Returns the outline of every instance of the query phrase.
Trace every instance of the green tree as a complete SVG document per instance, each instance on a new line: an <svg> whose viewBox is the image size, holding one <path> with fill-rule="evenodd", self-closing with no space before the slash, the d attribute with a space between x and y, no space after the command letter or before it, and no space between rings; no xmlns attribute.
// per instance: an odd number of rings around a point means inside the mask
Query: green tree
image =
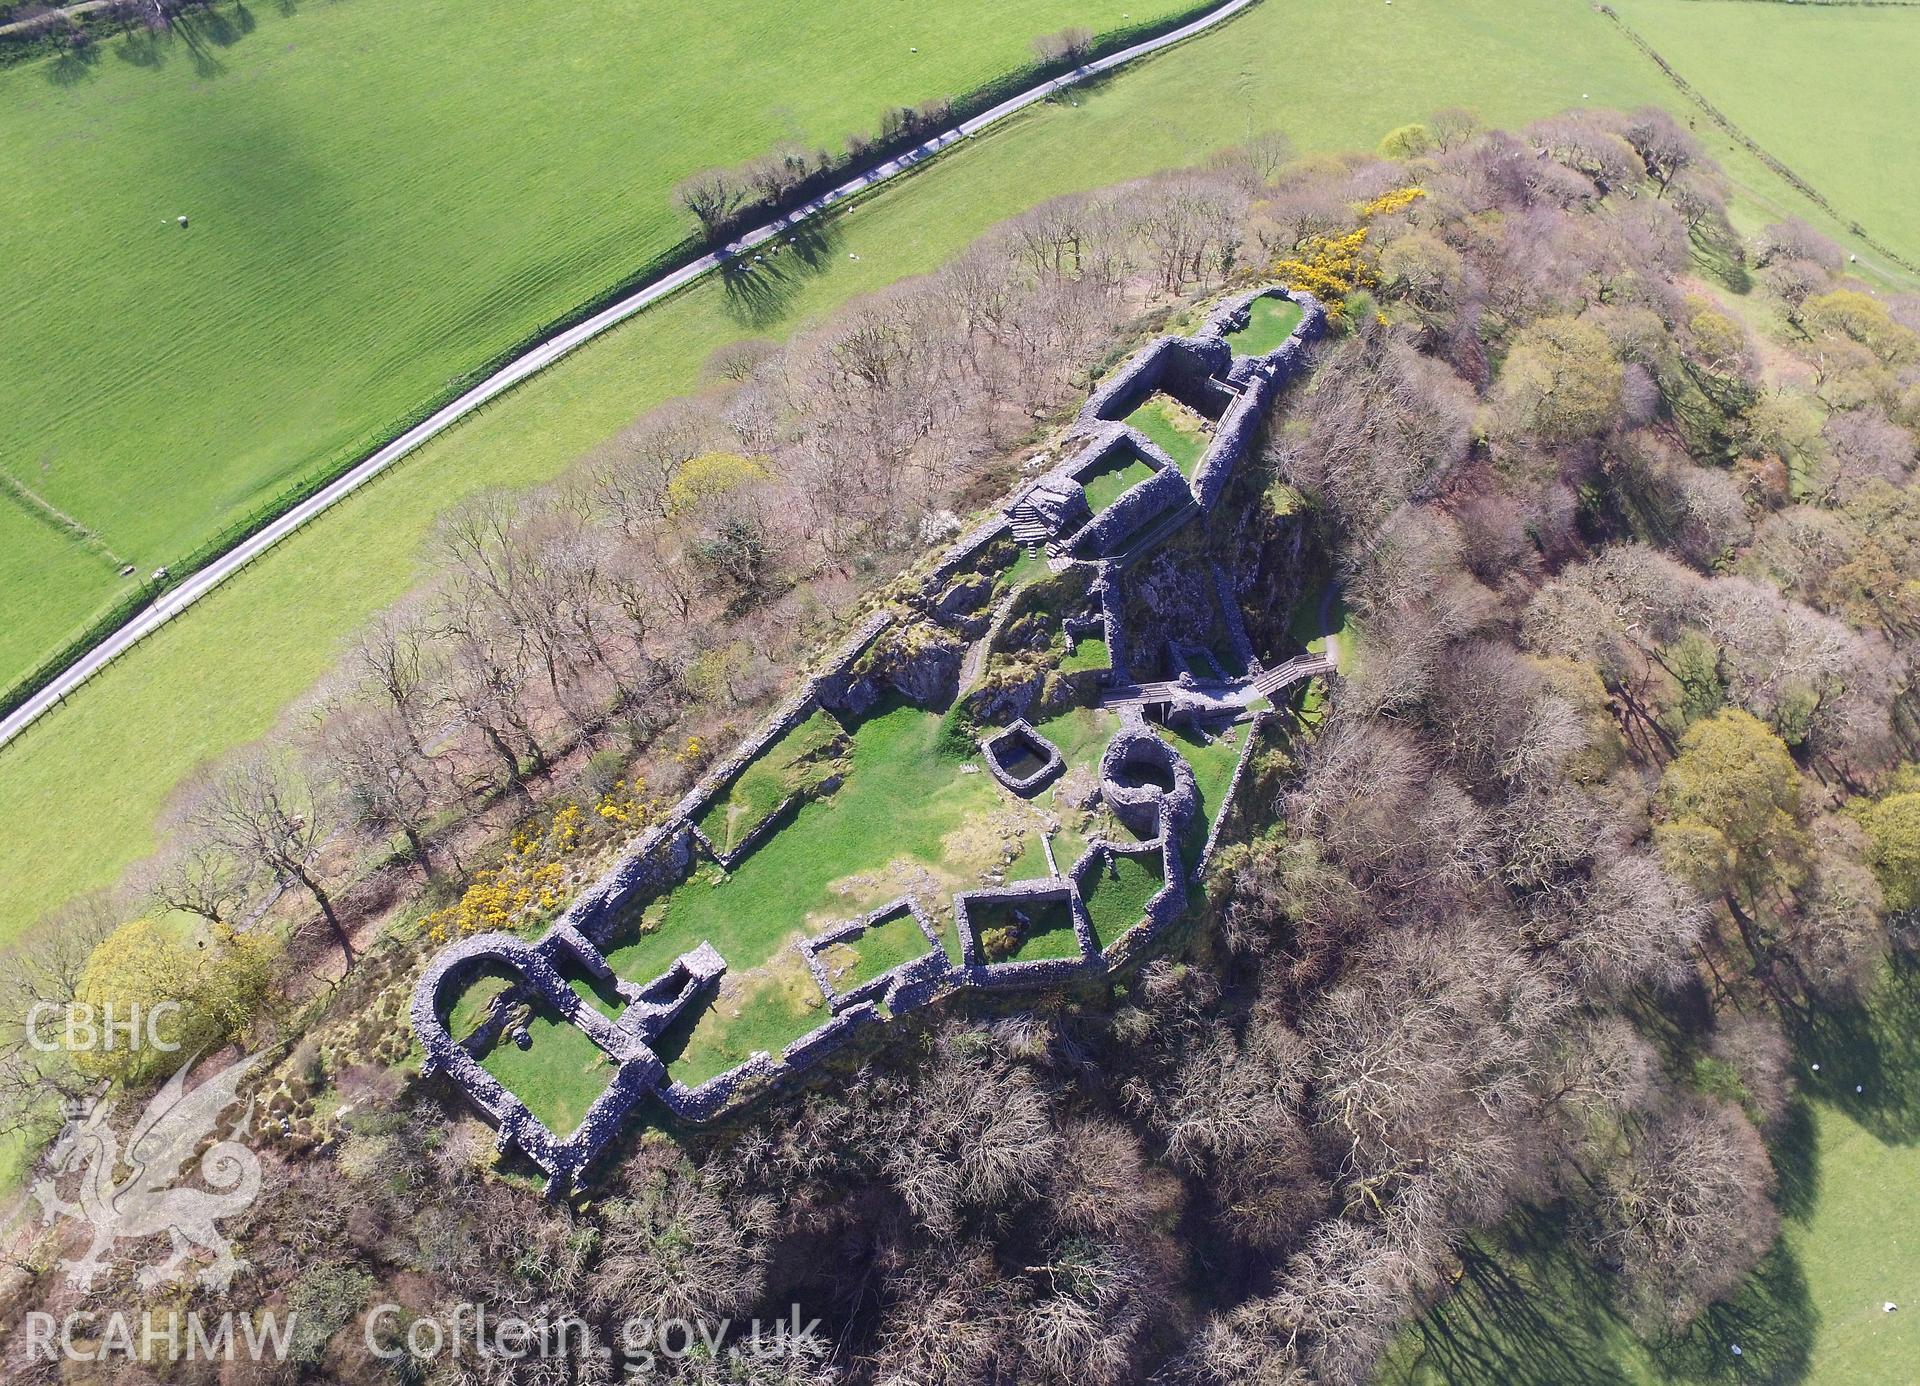
<svg viewBox="0 0 1920 1386"><path fill-rule="evenodd" d="M114 1045L75 1049L72 1062L85 1075L139 1083L176 1068L183 1056L239 1036L250 1024L266 994L270 978L268 947L260 940L219 929L212 938L185 937L148 919L136 919L118 927L91 951L76 990L76 1002L90 1009L95 1021L133 1022L139 1029L135 1042L116 1032Z"/></svg>
<svg viewBox="0 0 1920 1386"><path fill-rule="evenodd" d="M1499 418L1511 432L1531 432L1546 442L1569 442L1602 432L1612 424L1621 408L1624 371L1609 338L1599 327L1576 317L1552 317L1535 322L1519 332L1502 370L1496 393Z"/></svg>
<svg viewBox="0 0 1920 1386"><path fill-rule="evenodd" d="M1432 150L1434 142L1431 132L1425 124L1411 123L1392 130L1381 141L1377 151L1384 157L1394 159L1406 159L1420 156Z"/></svg>
<svg viewBox="0 0 1920 1386"><path fill-rule="evenodd" d="M1866 809L1859 817L1868 839L1867 859L1881 887L1887 909L1902 912L1920 907L1920 791L1895 792Z"/></svg>
<svg viewBox="0 0 1920 1386"><path fill-rule="evenodd" d="M1744 710L1728 709L1694 723L1680 739L1679 753L1666 769L1660 794L1670 816L1668 826L1708 827L1726 841L1741 879L1750 881L1785 870L1801 856L1805 838L1799 823L1800 775L1783 742L1762 722Z"/></svg>

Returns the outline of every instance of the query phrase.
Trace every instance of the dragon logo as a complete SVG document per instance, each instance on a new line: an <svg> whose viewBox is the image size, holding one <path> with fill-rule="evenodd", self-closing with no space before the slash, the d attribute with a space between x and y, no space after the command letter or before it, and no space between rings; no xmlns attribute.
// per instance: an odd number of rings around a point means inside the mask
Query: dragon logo
<svg viewBox="0 0 1920 1386"><path fill-rule="evenodd" d="M86 1220L94 1230L91 1244L79 1259L62 1262L70 1283L85 1292L107 1264L104 1258L119 1240L138 1240L166 1233L172 1241L171 1257L140 1272L137 1282L144 1291L184 1277L183 1266L196 1247L212 1252L213 1262L197 1273L201 1285L223 1291L243 1264L215 1224L248 1208L261 1190L260 1158L235 1138L245 1134L251 1103L224 1138L216 1141L199 1157L198 1169L208 1189L178 1186L183 1168L214 1129L220 1115L237 1100L239 1084L262 1056L255 1054L189 1091L184 1084L191 1061L181 1066L146 1107L129 1134L125 1154L126 1176L115 1181L122 1165L118 1139L106 1122L115 1104L97 1099L76 1113L49 1153L53 1173L37 1182L32 1191L47 1224L62 1216ZM57 1185L62 1176L78 1172L80 1179L75 1202L62 1198Z"/></svg>

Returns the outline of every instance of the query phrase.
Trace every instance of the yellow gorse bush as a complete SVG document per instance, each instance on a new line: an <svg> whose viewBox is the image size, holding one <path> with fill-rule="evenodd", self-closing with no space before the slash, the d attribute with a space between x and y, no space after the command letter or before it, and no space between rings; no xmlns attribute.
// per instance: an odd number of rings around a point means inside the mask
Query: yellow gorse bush
<svg viewBox="0 0 1920 1386"><path fill-rule="evenodd" d="M525 823L515 830L498 865L478 870L457 903L429 914L422 922L429 938L436 944L482 932L517 931L545 919L566 902L574 882L568 859L576 856L597 832L626 832L646 826L654 817L654 804L644 797L645 782L621 780L597 800L590 814L578 804L564 804L544 822Z"/></svg>
<svg viewBox="0 0 1920 1386"><path fill-rule="evenodd" d="M1291 254L1275 260L1270 271L1288 287L1304 290L1319 299L1331 317L1338 319L1344 312L1345 298L1355 291L1376 286L1379 279L1364 255L1372 218L1399 212L1426 195L1422 187L1410 186L1392 190L1356 207L1356 213L1363 223L1353 231L1338 235L1313 235L1303 240Z"/></svg>
<svg viewBox="0 0 1920 1386"><path fill-rule="evenodd" d="M1364 221L1369 221L1376 217L1396 213L1403 210L1426 195L1424 188L1414 185L1391 190L1359 206L1358 215Z"/></svg>
<svg viewBox="0 0 1920 1386"><path fill-rule="evenodd" d="M1316 235L1306 238L1293 254L1274 261L1271 272L1290 288L1305 290L1321 301L1330 315L1337 317L1343 310L1344 301L1348 294L1377 282L1362 253L1368 230L1363 227L1337 236Z"/></svg>
<svg viewBox="0 0 1920 1386"><path fill-rule="evenodd" d="M630 784L624 780L616 780L609 790L597 800L594 812L602 822L614 828L633 829L643 828L653 821L654 809L652 802L644 797L645 783L636 779Z"/></svg>

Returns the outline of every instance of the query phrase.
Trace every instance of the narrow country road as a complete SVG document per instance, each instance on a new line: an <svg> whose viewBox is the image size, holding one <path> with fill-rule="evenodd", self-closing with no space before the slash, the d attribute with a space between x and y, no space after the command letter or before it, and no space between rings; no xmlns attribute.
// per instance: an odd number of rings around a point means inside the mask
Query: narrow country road
<svg viewBox="0 0 1920 1386"><path fill-rule="evenodd" d="M417 448L506 391L654 303L690 284L727 261L938 155L943 150L1056 93L1203 32L1251 6L1257 0L1229 0L1186 25L1084 65L1015 96L815 198L686 265L655 280L583 322L525 353L390 443L378 449L318 493L293 508L159 598L0 722L0 747L8 743L137 642L170 621L289 534L356 491Z"/></svg>

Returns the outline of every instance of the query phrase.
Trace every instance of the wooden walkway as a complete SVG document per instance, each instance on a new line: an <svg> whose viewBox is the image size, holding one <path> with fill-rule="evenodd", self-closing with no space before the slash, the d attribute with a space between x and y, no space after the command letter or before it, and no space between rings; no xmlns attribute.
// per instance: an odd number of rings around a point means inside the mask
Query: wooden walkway
<svg viewBox="0 0 1920 1386"><path fill-rule="evenodd" d="M1189 683L1173 681L1118 685L1102 693L1101 706L1110 710L1176 702L1222 712L1242 712L1258 699L1275 700L1282 691L1311 677L1332 673L1336 667L1335 654L1302 655L1251 678L1232 681L1196 681Z"/></svg>

